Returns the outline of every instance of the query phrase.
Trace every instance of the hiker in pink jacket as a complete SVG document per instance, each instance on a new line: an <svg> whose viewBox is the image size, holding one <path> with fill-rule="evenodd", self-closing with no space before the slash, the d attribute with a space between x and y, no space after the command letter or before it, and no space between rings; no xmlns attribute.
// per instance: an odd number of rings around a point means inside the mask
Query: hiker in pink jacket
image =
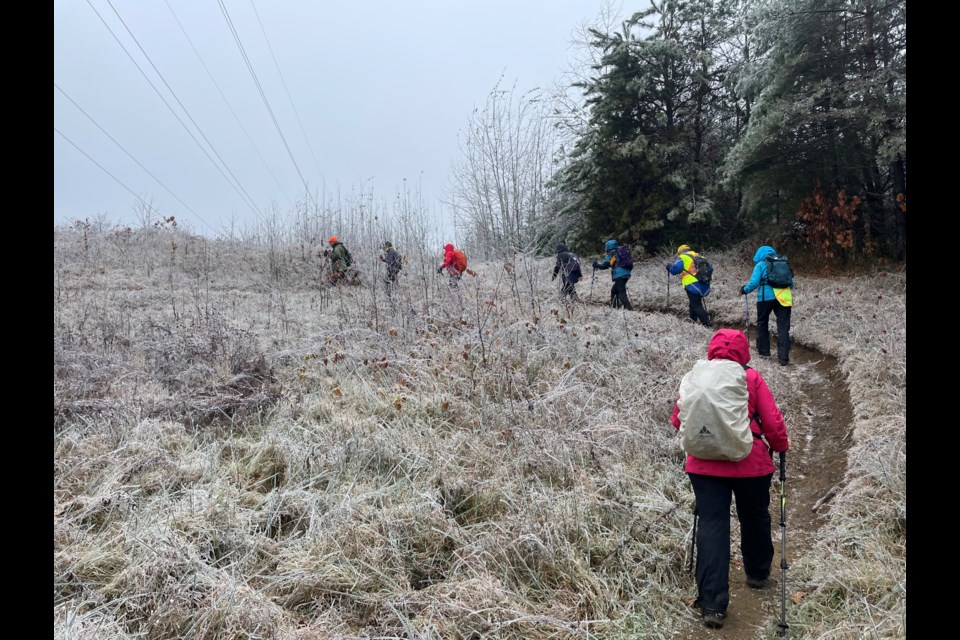
<svg viewBox="0 0 960 640"><path fill-rule="evenodd" d="M746 367L746 377L749 396L748 413L751 417L750 429L755 435L752 451L741 461L706 460L687 455L685 468L695 493L697 516L699 520L696 557L697 605L702 611L704 624L712 628L721 628L729 603L730 515L731 500L734 496L741 533L741 550L747 586L760 589L768 585L774 550L771 538L771 520L769 509L771 480L775 469L771 452L786 452L790 445L784 419L764 379L756 370L746 366L750 359L748 338L741 330L721 329L712 336L708 349L707 360L720 359L732 360ZM682 423L679 419L680 407L678 402L670 420L678 431Z"/></svg>

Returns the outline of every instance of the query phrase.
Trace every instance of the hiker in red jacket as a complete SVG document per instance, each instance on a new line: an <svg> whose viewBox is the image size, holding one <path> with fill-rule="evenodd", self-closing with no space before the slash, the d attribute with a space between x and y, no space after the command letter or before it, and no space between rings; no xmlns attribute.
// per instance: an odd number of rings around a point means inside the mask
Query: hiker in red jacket
<svg viewBox="0 0 960 640"><path fill-rule="evenodd" d="M771 517L769 511L771 481L775 468L770 451L786 452L790 445L784 419L765 380L756 370L746 366L750 359L748 338L741 330L721 329L713 335L708 348L707 360L720 359L733 360L746 368L750 428L754 435L753 447L747 457L739 461L707 460L687 455L685 469L694 490L699 524L696 546L696 578L698 593L696 604L702 611L704 624L712 628L721 628L729 603L730 519L731 496L734 496L741 534L741 550L747 586L758 589L768 586L774 550L771 538ZM670 418L674 428L681 428L679 399Z"/></svg>
<svg viewBox="0 0 960 640"><path fill-rule="evenodd" d="M464 270L466 269L466 258L462 251L455 250L454 245L449 243L444 246L444 260L436 272L441 274L445 269L450 277L450 285L455 286L460 279Z"/></svg>

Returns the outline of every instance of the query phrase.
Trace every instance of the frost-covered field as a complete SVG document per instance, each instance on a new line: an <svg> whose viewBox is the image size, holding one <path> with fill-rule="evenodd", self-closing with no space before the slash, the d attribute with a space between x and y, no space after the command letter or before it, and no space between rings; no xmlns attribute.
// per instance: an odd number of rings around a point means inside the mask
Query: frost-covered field
<svg viewBox="0 0 960 640"><path fill-rule="evenodd" d="M364 284L328 292L314 287L316 248L290 242L207 240L169 229L82 235L59 228L54 237L54 636L60 638L667 638L691 616L681 597L694 593L688 562L693 498L669 417L680 378L705 350L711 331L685 321L686 297L665 276L660 258L638 263L628 287L636 312L560 303L549 277L553 259L476 264L456 289L434 272L440 255L394 242L408 258L398 289L388 296L378 282L374 248L350 246L364 273ZM791 560L791 577L806 595L791 604L791 636L798 638L905 638L905 373L905 271L837 281L799 276L793 339L838 358L855 404L848 474L811 555ZM717 325L743 327L745 310L735 290L749 277L751 248L711 256L719 274L708 303ZM767 379L781 403L790 409L790 380L774 369ZM592 287L595 301L609 298L609 276L603 272ZM591 289L589 277L578 288L584 297Z"/></svg>

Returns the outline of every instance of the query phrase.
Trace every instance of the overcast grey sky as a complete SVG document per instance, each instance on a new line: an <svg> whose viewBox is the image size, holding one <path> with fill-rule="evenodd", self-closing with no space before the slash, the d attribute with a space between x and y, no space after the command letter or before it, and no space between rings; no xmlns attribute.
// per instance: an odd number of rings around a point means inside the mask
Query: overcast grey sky
<svg viewBox="0 0 960 640"><path fill-rule="evenodd" d="M449 184L450 167L459 156L457 135L500 78L519 92L553 85L578 52L570 45L584 24L596 24L605 0L315 0L54 0L54 224L105 214L114 223L135 224L137 196L151 202L158 215L174 215L199 233L222 231L232 221L251 226L272 208L286 215L308 188L322 200L339 191L346 196L362 191L388 203L402 187L419 187L434 217L442 219L450 212L439 202Z"/></svg>

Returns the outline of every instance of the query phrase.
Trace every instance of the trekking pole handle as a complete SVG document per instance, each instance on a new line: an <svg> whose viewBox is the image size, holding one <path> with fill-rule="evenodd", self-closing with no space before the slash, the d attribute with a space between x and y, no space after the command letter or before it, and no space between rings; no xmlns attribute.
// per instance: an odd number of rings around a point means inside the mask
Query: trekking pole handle
<svg viewBox="0 0 960 640"><path fill-rule="evenodd" d="M785 462L786 456L786 452L779 452L779 463L780 473L779 475L781 482L785 480L786 475Z"/></svg>

